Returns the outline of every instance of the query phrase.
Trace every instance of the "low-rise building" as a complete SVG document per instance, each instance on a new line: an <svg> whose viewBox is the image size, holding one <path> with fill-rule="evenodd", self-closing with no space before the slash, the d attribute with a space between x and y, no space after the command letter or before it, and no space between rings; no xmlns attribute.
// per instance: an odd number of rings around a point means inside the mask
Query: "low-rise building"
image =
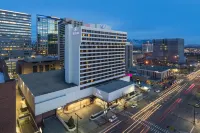
<svg viewBox="0 0 200 133"><path fill-rule="evenodd" d="M5 133L12 133L16 132L16 95L15 80L10 80L8 75L6 63L2 60L0 60L0 106L0 132Z"/></svg>
<svg viewBox="0 0 200 133"><path fill-rule="evenodd" d="M99 85L90 87L86 89L81 89L81 87L73 83L69 83L65 82L65 73L64 68L60 70L51 71L40 73L33 73L29 74L19 75L18 82L19 87L26 100L27 105L35 118L38 125L40 125L45 118L56 114L56 110L60 107L64 107L65 111L69 112L77 110L86 106L93 103L96 99L99 103L103 102L110 103L120 98L124 95L131 93L135 90L134 84L130 81L130 77L125 77L117 80L113 80L108 82L102 83Z"/></svg>
<svg viewBox="0 0 200 133"><path fill-rule="evenodd" d="M45 72L51 70L56 70L61 68L60 65L60 61L55 57L47 57L40 56L36 57L32 58L34 57L25 58L24 60L19 60L16 65L16 70L17 74L27 74L37 72Z"/></svg>
<svg viewBox="0 0 200 133"><path fill-rule="evenodd" d="M141 66L137 68L137 73L145 76L148 76L152 79L157 79L162 80L170 76L170 69L169 67L161 66Z"/></svg>

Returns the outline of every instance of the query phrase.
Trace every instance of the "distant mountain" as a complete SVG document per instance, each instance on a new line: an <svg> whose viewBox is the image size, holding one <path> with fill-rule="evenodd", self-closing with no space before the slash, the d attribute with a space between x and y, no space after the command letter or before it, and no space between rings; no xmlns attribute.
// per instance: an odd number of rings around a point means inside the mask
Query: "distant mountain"
<svg viewBox="0 0 200 133"><path fill-rule="evenodd" d="M152 42L152 40L148 39L141 40L135 39L127 39L129 40L127 41L132 43L134 47L138 48L142 48L142 44L147 43L149 41L151 44Z"/></svg>
<svg viewBox="0 0 200 133"><path fill-rule="evenodd" d="M188 48L200 48L200 44L185 44L185 46L183 47Z"/></svg>

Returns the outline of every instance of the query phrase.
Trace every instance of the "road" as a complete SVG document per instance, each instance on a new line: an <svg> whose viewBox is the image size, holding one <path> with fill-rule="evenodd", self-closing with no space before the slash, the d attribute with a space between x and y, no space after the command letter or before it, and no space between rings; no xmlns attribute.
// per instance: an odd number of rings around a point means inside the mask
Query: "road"
<svg viewBox="0 0 200 133"><path fill-rule="evenodd" d="M153 100L147 104L137 112L125 111L128 117L127 119L117 122L113 123L99 133L170 133L174 132L181 133L200 133L200 129L197 128L200 127L199 117L200 110L196 108L198 122L195 126L193 126L193 107L189 106L188 102L194 103L196 99L193 94L200 84L199 76L200 74L200 70L188 75L179 80L173 85L169 88L161 92L158 97Z"/></svg>

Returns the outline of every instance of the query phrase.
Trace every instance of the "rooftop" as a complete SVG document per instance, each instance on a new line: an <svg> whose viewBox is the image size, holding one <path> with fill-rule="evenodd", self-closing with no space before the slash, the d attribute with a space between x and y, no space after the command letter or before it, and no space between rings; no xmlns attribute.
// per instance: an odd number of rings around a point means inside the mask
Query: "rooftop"
<svg viewBox="0 0 200 133"><path fill-rule="evenodd" d="M65 80L65 75L64 69L60 69L62 70L57 70L45 72L39 73L33 73L29 74L19 75L24 82L26 86L27 86L34 96L37 96L49 93L54 92L68 88L70 88L76 86L75 84L71 83L66 83Z"/></svg>
<svg viewBox="0 0 200 133"><path fill-rule="evenodd" d="M171 67L163 66L141 66L137 69L143 69L151 71L156 71L161 72L171 69Z"/></svg>
<svg viewBox="0 0 200 133"><path fill-rule="evenodd" d="M108 82L99 86L96 86L96 88L105 92L110 93L125 87L130 85L134 83L130 82L128 82L120 80L113 80L115 81Z"/></svg>
<svg viewBox="0 0 200 133"><path fill-rule="evenodd" d="M58 58L56 57L47 56L45 57L41 56L37 56L35 57L29 57L24 59L25 62L36 62L47 61L51 61L58 60Z"/></svg>

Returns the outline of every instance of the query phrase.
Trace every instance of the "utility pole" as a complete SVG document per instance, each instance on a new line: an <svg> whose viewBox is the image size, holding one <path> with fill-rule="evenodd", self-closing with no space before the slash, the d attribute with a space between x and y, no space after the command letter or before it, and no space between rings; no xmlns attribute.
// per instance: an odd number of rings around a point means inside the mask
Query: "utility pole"
<svg viewBox="0 0 200 133"><path fill-rule="evenodd" d="M194 118L193 125L197 124L195 122L195 114L196 114L195 110L196 108L200 108L200 105L198 104L192 105L194 104L187 104L193 107L194 113Z"/></svg>
<svg viewBox="0 0 200 133"><path fill-rule="evenodd" d="M77 117L77 133L78 133L78 119L82 119L79 115L75 113L75 114Z"/></svg>

